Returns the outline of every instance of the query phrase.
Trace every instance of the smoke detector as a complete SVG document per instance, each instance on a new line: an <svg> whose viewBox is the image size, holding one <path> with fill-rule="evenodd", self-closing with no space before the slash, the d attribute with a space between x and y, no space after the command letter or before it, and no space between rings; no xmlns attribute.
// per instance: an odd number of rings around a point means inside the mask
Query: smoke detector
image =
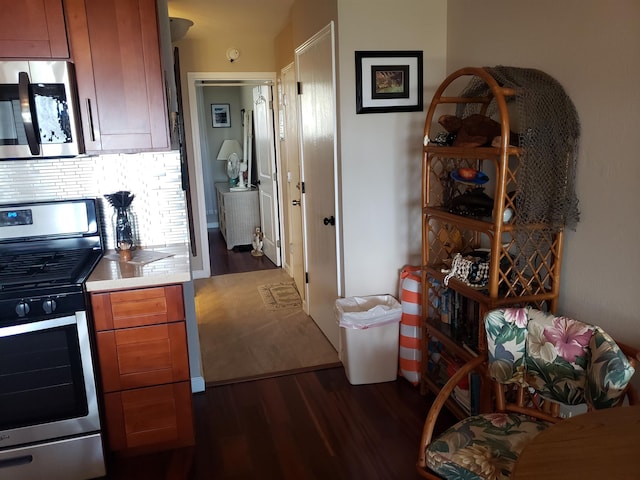
<svg viewBox="0 0 640 480"><path fill-rule="evenodd" d="M226 52L226 56L230 63L232 63L238 59L240 55L240 51L236 48L231 47L233 48L229 48Z"/></svg>

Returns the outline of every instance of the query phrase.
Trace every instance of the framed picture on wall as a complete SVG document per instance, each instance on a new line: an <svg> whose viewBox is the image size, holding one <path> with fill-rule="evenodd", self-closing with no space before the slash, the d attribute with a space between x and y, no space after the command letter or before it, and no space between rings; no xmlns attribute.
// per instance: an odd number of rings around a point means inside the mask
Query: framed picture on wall
<svg viewBox="0 0 640 480"><path fill-rule="evenodd" d="M423 111L423 51L355 51L356 80L356 113L377 113L419 111Z"/></svg>
<svg viewBox="0 0 640 480"><path fill-rule="evenodd" d="M230 112L230 104L211 104L212 124L213 128L227 128L231 127Z"/></svg>

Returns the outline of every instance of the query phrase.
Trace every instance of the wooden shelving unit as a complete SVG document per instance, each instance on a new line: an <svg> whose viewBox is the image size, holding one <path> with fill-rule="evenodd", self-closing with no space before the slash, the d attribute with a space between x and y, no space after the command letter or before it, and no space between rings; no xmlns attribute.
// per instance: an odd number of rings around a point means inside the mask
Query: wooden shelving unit
<svg viewBox="0 0 640 480"><path fill-rule="evenodd" d="M430 105L425 121L422 169L423 200L422 207L422 263L423 313L424 319L422 389L437 392L440 386L431 378L429 368L429 342L435 339L446 352L465 361L486 352L486 342L482 323L485 312L498 307L533 305L543 310L556 311L558 301L561 257L563 244L563 231L549 229L546 225L516 225L503 221L506 209L511 213L518 211L514 194L518 186L518 170L522 165L521 149L512 144L508 100L515 91L500 86L487 70L480 68L464 68L449 75L437 90ZM491 117L500 124L501 132L499 143L480 147L445 146L432 142L443 129L438 124L439 114L454 114L455 107L462 104L477 104L479 113L485 116L490 105L495 113ZM486 217L466 216L450 211L451 200L479 186L451 180L451 172L460 168L470 168L487 173L490 181L484 185L484 192L493 199L492 214ZM483 288L473 288L453 277L445 288L444 278L451 259L457 253L465 253L484 248L489 254L489 281ZM453 292L466 303L473 301L476 318L463 317L457 321L473 325L477 335L471 345L463 344L455 333L456 326L448 323L442 312L444 296ZM478 77L487 84L491 92L488 96L473 98L448 93L461 85L461 80ZM481 404L487 406L491 395L485 387L481 387ZM449 408L458 415L463 416L466 412L453 400Z"/></svg>

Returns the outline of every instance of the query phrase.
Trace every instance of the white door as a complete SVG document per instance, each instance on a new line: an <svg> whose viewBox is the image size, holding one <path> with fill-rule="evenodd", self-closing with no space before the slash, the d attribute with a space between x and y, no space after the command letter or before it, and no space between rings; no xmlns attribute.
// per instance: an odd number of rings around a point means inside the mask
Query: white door
<svg viewBox="0 0 640 480"><path fill-rule="evenodd" d="M336 124L333 24L332 23L296 50L297 77L300 84L299 106L302 171L305 191L303 197L305 232L305 254L308 277L307 294L308 313L333 345L338 350L339 328L335 319L334 306L339 294L338 255L339 222L337 205L336 178L337 167L335 138Z"/></svg>
<svg viewBox="0 0 640 480"><path fill-rule="evenodd" d="M286 203L283 208L287 222L287 233L285 237L288 243L286 251L288 264L295 283L304 303L306 304L302 216L302 191L299 147L296 73L292 63L281 71L281 82L282 94L281 98L282 126L280 130L280 153L281 163L286 170L282 177L286 183Z"/></svg>
<svg viewBox="0 0 640 480"><path fill-rule="evenodd" d="M273 120L272 100L271 87L264 85L253 87L254 119L255 158L257 168L257 179L259 191L260 217L263 235L263 250L265 254L275 265L281 266L278 200L278 187L276 165Z"/></svg>

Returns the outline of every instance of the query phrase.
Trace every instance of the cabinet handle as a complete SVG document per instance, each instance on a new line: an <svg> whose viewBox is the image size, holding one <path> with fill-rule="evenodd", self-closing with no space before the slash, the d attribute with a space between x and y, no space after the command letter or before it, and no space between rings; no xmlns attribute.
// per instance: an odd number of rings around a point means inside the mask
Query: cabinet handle
<svg viewBox="0 0 640 480"><path fill-rule="evenodd" d="M96 140L95 132L94 128L94 124L91 105L91 99L87 98L86 101L87 113L89 125L91 140L95 142Z"/></svg>
<svg viewBox="0 0 640 480"><path fill-rule="evenodd" d="M335 225L335 220L334 216L329 216L331 217L325 217L323 220L324 225Z"/></svg>

